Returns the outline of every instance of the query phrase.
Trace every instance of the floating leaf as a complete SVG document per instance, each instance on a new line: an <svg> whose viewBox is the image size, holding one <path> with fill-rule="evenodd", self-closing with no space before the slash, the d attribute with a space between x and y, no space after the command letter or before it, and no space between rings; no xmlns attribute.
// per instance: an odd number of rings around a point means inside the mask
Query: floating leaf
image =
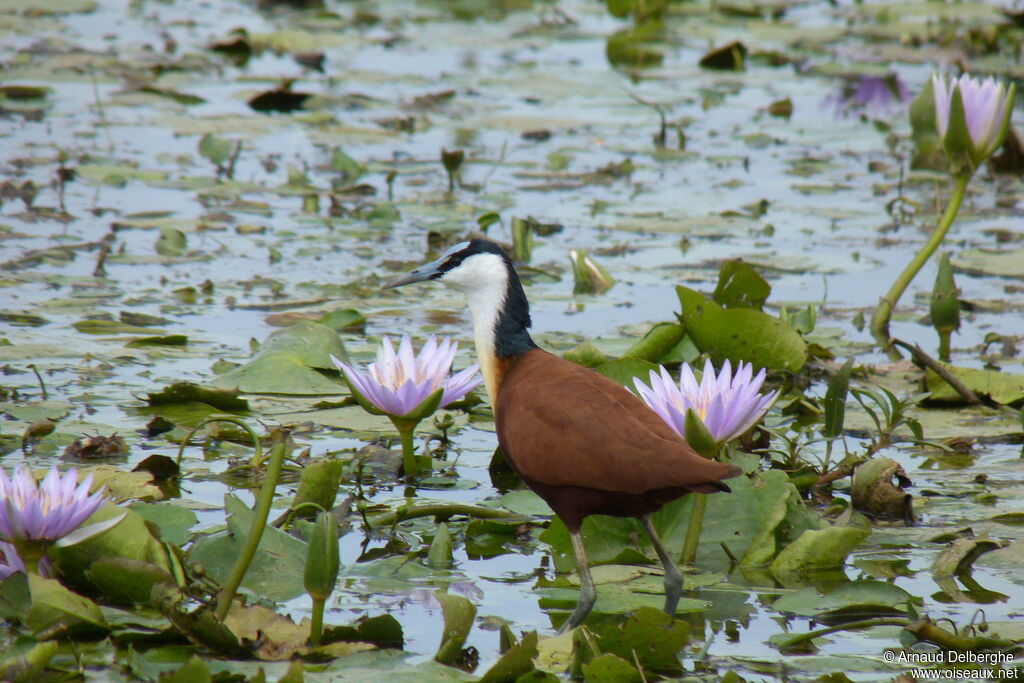
<svg viewBox="0 0 1024 683"><path fill-rule="evenodd" d="M944 369L978 395L988 397L999 404L1016 406L1024 402L1024 375L991 370L961 367L940 363ZM923 390L931 392L928 401L956 404L964 403L962 396L931 369L927 369L923 378Z"/></svg>
<svg viewBox="0 0 1024 683"><path fill-rule="evenodd" d="M271 600L284 601L297 597L305 592L303 581L307 544L294 537L268 525L264 530L256 555L245 576L242 586ZM225 509L227 513L227 531L201 538L194 543L188 555L190 561L199 563L211 577L220 582L226 581L248 535L254 512L234 496L228 494L225 498Z"/></svg>
<svg viewBox="0 0 1024 683"><path fill-rule="evenodd" d="M797 332L778 319L760 311L744 308L725 309L697 292L684 286L677 286L677 292L682 308L681 318L687 332L700 349L709 354L717 365L728 359L734 363L745 361L751 363L757 368L796 371L803 367L807 357L806 344Z"/></svg>
<svg viewBox="0 0 1024 683"><path fill-rule="evenodd" d="M772 574L782 583L789 584L800 581L810 576L816 571L841 567L849 553L863 542L871 533L871 526L840 526L836 525L820 529L807 529L793 542L785 547L772 562L769 568Z"/></svg>
<svg viewBox="0 0 1024 683"><path fill-rule="evenodd" d="M820 595L814 587L805 588L780 597L772 605L772 610L804 616L829 624L874 617L906 614L908 605L915 598L904 589L887 582L872 580L862 580L844 584L824 595Z"/></svg>
<svg viewBox="0 0 1024 683"><path fill-rule="evenodd" d="M908 520L913 521L913 496L902 490L912 483L900 465L892 459L883 457L874 457L859 465L854 472L851 490L853 506L857 509L873 516ZM893 484L894 477L898 483L898 487Z"/></svg>
<svg viewBox="0 0 1024 683"><path fill-rule="evenodd" d="M106 632L108 628L100 608L89 599L71 592L54 579L45 579L36 574L30 574L28 578L31 597L31 604L24 624L38 637L45 639L66 635L89 635L93 636Z"/></svg>
<svg viewBox="0 0 1024 683"><path fill-rule="evenodd" d="M233 149L233 145L231 141L221 138L210 133L208 133L201 138L198 148L199 154L218 167L222 166L230 159Z"/></svg>
<svg viewBox="0 0 1024 683"><path fill-rule="evenodd" d="M688 623L676 620L658 609L651 607L642 607L631 614L619 628L610 629L598 635L598 646L601 652L614 654L628 661L638 660L644 668L660 673L677 675L683 671L678 655L689 639L690 629Z"/></svg>
<svg viewBox="0 0 1024 683"><path fill-rule="evenodd" d="M530 631L524 635L520 641L506 650L499 659L480 679L480 683L502 683L519 681L520 677L530 673L535 667L533 661L538 653L537 647L538 637L536 631Z"/></svg>
<svg viewBox="0 0 1024 683"><path fill-rule="evenodd" d="M248 411L248 402L238 396L238 391L224 389L205 387L189 382L175 382L158 392L147 394L147 402L152 406L161 406L184 403L202 403L226 412L243 413Z"/></svg>
<svg viewBox="0 0 1024 683"><path fill-rule="evenodd" d="M657 323L641 339L636 342L623 354L623 358L633 358L657 364L683 340L685 333L683 326L676 323L665 323Z"/></svg>
<svg viewBox="0 0 1024 683"><path fill-rule="evenodd" d="M98 589L105 599L115 604L149 604L153 586L159 583L174 587L177 585L172 575L164 569L150 563L122 558L100 558L91 564L85 574L93 586Z"/></svg>
<svg viewBox="0 0 1024 683"><path fill-rule="evenodd" d="M456 595L435 591L434 596L441 605L444 619L444 626L440 645L434 658L436 662L452 665L460 653L471 628L476 614L476 607L466 598Z"/></svg>
<svg viewBox="0 0 1024 683"><path fill-rule="evenodd" d="M216 386L235 389L247 393L306 395L326 395L346 393L343 382L331 378L337 376L337 371L330 359L331 354L343 361L349 359L344 346L336 331L326 325L309 321L303 321L271 333L251 361L218 377L214 382ZM330 370L329 376L319 370Z"/></svg>
<svg viewBox="0 0 1024 683"><path fill-rule="evenodd" d="M983 536L976 538L957 538L947 545L932 564L932 572L936 577L951 576L970 572L972 565L977 558L986 553L1005 548L1009 545L1009 541L995 540Z"/></svg>
<svg viewBox="0 0 1024 683"><path fill-rule="evenodd" d="M651 370L657 372L658 367L652 363L634 358L624 358L608 362L595 367L596 371L621 384L631 391L635 392L633 379L638 378L648 384Z"/></svg>
<svg viewBox="0 0 1024 683"><path fill-rule="evenodd" d="M747 50L743 44L737 41L711 50L704 55L699 62L700 66L709 69L739 71L744 69Z"/></svg>
<svg viewBox="0 0 1024 683"><path fill-rule="evenodd" d="M179 546L184 545L191 537L190 530L198 521L196 514L190 509L170 503L151 503L134 505L129 508L145 520L159 528L161 539Z"/></svg>
<svg viewBox="0 0 1024 683"><path fill-rule="evenodd" d="M760 311L771 291L771 287L757 271L749 265L739 260L732 260L724 262L720 269L718 282L712 298L724 308L749 308Z"/></svg>
<svg viewBox="0 0 1024 683"><path fill-rule="evenodd" d="M589 683L644 683L646 680L642 673L626 660L611 653L605 653L594 658L582 665L584 679Z"/></svg>
<svg viewBox="0 0 1024 683"><path fill-rule="evenodd" d="M162 256L181 256L186 252L187 246L187 240L185 235L181 230L171 227L162 227L154 247L156 252Z"/></svg>

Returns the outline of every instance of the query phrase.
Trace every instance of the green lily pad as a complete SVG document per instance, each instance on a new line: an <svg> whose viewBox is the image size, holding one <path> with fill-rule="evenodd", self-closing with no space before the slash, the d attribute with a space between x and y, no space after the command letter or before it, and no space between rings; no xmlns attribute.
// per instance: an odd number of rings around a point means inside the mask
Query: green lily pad
<svg viewBox="0 0 1024 683"><path fill-rule="evenodd" d="M772 610L810 617L827 623L906 613L908 603L914 600L913 596L905 590L888 582L872 580L862 580L845 584L822 596L814 587L805 588L782 596L773 603Z"/></svg>
<svg viewBox="0 0 1024 683"><path fill-rule="evenodd" d="M152 406L161 406L192 403L201 403L226 412L245 412L249 409L247 401L238 397L238 392L229 390L205 387L189 382L175 382L158 392L147 394L147 402Z"/></svg>
<svg viewBox="0 0 1024 683"><path fill-rule="evenodd" d="M199 520L193 511L181 506L168 503L156 503L154 504L138 504L129 507L144 519L158 527L162 539L179 546L184 545L191 536L189 529Z"/></svg>
<svg viewBox="0 0 1024 683"><path fill-rule="evenodd" d="M958 252L952 255L951 262L958 271L974 275L992 275L1011 278L1024 278L1024 248L1008 250L970 249Z"/></svg>
<svg viewBox="0 0 1024 683"><path fill-rule="evenodd" d="M264 530L257 552L241 586L271 600L284 601L297 597L305 592L303 580L307 550L307 544L294 537L271 526L267 526ZM220 582L226 581L248 535L254 512L238 499L230 494L225 496L225 509L227 513L227 531L201 538L195 542L188 554L189 561L198 562L211 577Z"/></svg>
<svg viewBox="0 0 1024 683"><path fill-rule="evenodd" d="M650 371L656 371L659 367L647 361L635 358L624 358L618 360L610 361L597 366L596 371L623 385L635 393L633 379L638 378L645 383L649 382Z"/></svg>
<svg viewBox="0 0 1024 683"><path fill-rule="evenodd" d="M344 346L336 331L326 325L309 321L302 321L272 333L249 362L218 377L214 382L215 386L235 389L247 393L298 395L330 395L346 393L344 383L333 378L338 373L330 358L331 354L343 361L349 359ZM321 370L330 371L326 375Z"/></svg>
<svg viewBox="0 0 1024 683"><path fill-rule="evenodd" d="M677 292L682 308L681 319L688 333L699 348L710 355L717 365L728 359L733 363L744 361L751 363L757 368L765 368L795 372L802 368L807 358L806 344L797 332L779 319L757 310L749 308L724 308L695 291L683 286L677 286Z"/></svg>
<svg viewBox="0 0 1024 683"><path fill-rule="evenodd" d="M723 543L730 554L745 566L767 565L787 545L808 529L819 528L822 524L816 513L806 508L786 474L775 469L758 474L753 480L743 476L728 481L733 492L709 495L696 561L698 568L728 569L732 561L723 549ZM658 561L638 523L631 519L591 516L584 520L581 531L591 564L648 564ZM660 537L670 554L677 556L681 552L692 506L692 496L686 496L667 505L650 517ZM563 523L556 518L539 539L554 548L555 568L566 572L576 567L569 536Z"/></svg>
<svg viewBox="0 0 1024 683"><path fill-rule="evenodd" d="M99 606L87 598L72 592L53 579L45 579L36 574L30 574L29 579L29 587L31 595L31 603L25 623L38 637L45 639L63 635L96 635L108 629Z"/></svg>
<svg viewBox="0 0 1024 683"><path fill-rule="evenodd" d="M942 363L943 368L978 395L991 398L995 402L1005 405L1018 405L1024 401L1024 375L982 369L958 367ZM924 389L931 392L930 401L958 404L965 403L961 395L933 371L928 368L923 379Z"/></svg>

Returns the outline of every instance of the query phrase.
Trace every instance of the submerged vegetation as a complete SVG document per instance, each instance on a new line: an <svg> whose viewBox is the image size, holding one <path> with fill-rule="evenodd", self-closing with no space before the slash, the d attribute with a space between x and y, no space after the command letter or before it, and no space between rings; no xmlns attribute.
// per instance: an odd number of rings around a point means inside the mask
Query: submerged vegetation
<svg viewBox="0 0 1024 683"><path fill-rule="evenodd" d="M1016 95L1024 22L1017 7L1002 3L637 0L480 0L136 2L24 0L2 3L0 253L0 680L408 680L412 681L907 680L917 665L977 676L981 667L1011 671L1024 641L1024 444L1022 158ZM580 588L569 531L519 479L496 447L493 413L476 378L463 300L439 288L381 290L382 285L471 235L499 241L516 262L532 304L536 342L635 390L702 453L742 468L729 494L687 495L652 515L652 528L684 570L684 591L670 617L656 551L635 519L590 516L581 529L599 599L584 626L555 637Z"/></svg>

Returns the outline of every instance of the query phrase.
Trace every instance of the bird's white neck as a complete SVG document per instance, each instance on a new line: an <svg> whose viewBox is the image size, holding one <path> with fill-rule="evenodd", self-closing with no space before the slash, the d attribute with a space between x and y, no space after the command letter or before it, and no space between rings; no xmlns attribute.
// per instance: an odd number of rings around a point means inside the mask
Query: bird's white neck
<svg viewBox="0 0 1024 683"><path fill-rule="evenodd" d="M497 353L497 327L505 302L508 285L508 272L500 257L492 254L480 254L469 259L459 268L444 278L444 283L464 293L467 297L473 323L476 352L490 401L494 407L501 378Z"/></svg>

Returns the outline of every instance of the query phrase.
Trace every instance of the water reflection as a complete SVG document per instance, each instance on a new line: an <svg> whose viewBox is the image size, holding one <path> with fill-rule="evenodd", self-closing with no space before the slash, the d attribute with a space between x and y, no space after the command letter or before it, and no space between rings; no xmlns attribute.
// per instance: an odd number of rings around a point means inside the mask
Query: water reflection
<svg viewBox="0 0 1024 683"><path fill-rule="evenodd" d="M842 76L842 84L836 92L825 98L823 105L833 111L835 116L842 117L853 115L879 115L888 113L910 100L910 93L907 87L895 73L888 73L882 76L872 75Z"/></svg>

